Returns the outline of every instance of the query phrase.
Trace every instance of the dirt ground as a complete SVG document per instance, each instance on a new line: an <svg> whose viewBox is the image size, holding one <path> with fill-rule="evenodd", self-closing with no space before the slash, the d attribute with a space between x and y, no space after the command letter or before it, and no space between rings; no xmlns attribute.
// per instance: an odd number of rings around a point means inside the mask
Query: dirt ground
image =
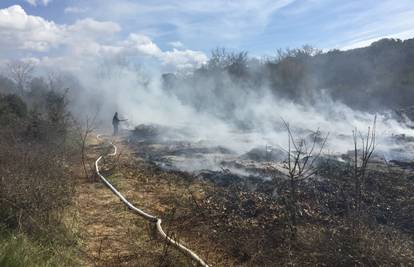
<svg viewBox="0 0 414 267"><path fill-rule="evenodd" d="M187 173L161 169L149 161L140 157L139 147L128 143L127 139L117 139L118 154L114 157L105 157L100 164L102 173L131 203L149 213L162 218L165 231L195 252L211 266L366 266L374 260L383 266L412 266L414 257L411 221L412 186L409 175L399 172L387 174L393 177L392 182L385 172L373 172L367 183L369 195L365 196L368 202L375 198L375 212L362 218L360 227L351 229L350 216L345 214L343 203L347 202L340 190L346 190L349 185L338 171L326 174L330 180L299 184L300 199L298 205L300 211L295 240L292 241L284 200L286 193L281 185L285 184L283 179L277 184L264 183L254 191L235 183L224 187ZM142 218L129 212L117 198L96 176L79 178L76 188L75 209L78 213L78 228L82 259L85 266L196 266L188 258L155 235L153 227ZM94 173L93 165L97 157L112 150L108 143L92 138L88 141L87 160L92 167L90 173ZM385 211L392 211L391 215L384 213L385 222L378 212L387 204ZM279 197L266 191L280 187Z"/></svg>
<svg viewBox="0 0 414 267"><path fill-rule="evenodd" d="M78 229L83 261L85 266L194 266L193 262L172 247L168 247L154 232L153 226L142 218L129 212L113 193L95 175L87 178L84 176L78 179L76 187L75 208L78 212ZM210 229L203 224L203 213L197 202L205 197L203 189L209 185L200 182L196 183L188 181L183 177L157 170L136 156L120 139L115 141L118 148L118 155L114 157L105 157L101 164L101 173L132 203L142 209L163 219L163 226L166 232L182 242L213 266L230 266L235 265L234 260L225 255L223 251L209 240ZM110 149L107 144L91 137L88 142L87 159L91 174L94 162L99 155Z"/></svg>

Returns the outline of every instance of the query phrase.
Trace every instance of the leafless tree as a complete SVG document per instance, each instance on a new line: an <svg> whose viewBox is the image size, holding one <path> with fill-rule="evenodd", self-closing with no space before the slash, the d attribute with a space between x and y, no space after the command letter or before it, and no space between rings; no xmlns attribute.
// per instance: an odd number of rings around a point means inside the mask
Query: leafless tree
<svg viewBox="0 0 414 267"><path fill-rule="evenodd" d="M210 59L208 63L210 69L211 68L217 68L221 69L226 68L232 66L244 66L247 64L248 58L248 54L246 51L238 52L234 52L227 50L224 48L216 48L212 50Z"/></svg>
<svg viewBox="0 0 414 267"><path fill-rule="evenodd" d="M63 81L62 76L59 72L53 71L52 71L48 73L47 77L47 81L48 89L50 90L57 91L61 91L64 89L64 85Z"/></svg>
<svg viewBox="0 0 414 267"><path fill-rule="evenodd" d="M315 164L319 158L326 143L329 134L322 138L322 140L317 140L320 138L320 134L319 128L315 133L310 146L305 138L295 138L289 124L283 120L284 125L288 133L288 144L287 153L288 155L286 163L284 167L288 170L289 186L289 194L287 208L289 214L291 235L292 239L296 239L297 212L298 214L297 200L298 202L297 190L298 182L305 180L313 176L316 172Z"/></svg>
<svg viewBox="0 0 414 267"><path fill-rule="evenodd" d="M309 45L305 45L300 48L290 49L291 48L283 49L277 49L276 53L275 62L280 62L287 58L301 58L310 57L321 54L322 50L313 47Z"/></svg>
<svg viewBox="0 0 414 267"><path fill-rule="evenodd" d="M367 133L365 136L360 132L356 130L358 129L353 130L354 153L353 172L353 177L355 185L355 207L357 214L358 219L361 214L361 206L367 172L367 167L370 159L375 149L376 143L376 115L374 119L373 125L368 127ZM358 140L360 140L360 146Z"/></svg>
<svg viewBox="0 0 414 267"><path fill-rule="evenodd" d="M10 78L16 83L20 94L22 95L32 75L32 73L34 69L34 63L30 61L25 61L19 60L17 61L12 61L7 64L9 75L10 73Z"/></svg>
<svg viewBox="0 0 414 267"><path fill-rule="evenodd" d="M84 171L86 178L91 178L90 174L91 173L94 173L93 168L87 163L86 158L86 152L87 140L91 133L95 130L98 111L98 108L94 115L90 116L88 115L85 119L84 126L80 126L79 128L79 132L81 143L81 160ZM90 170L89 174L88 168Z"/></svg>

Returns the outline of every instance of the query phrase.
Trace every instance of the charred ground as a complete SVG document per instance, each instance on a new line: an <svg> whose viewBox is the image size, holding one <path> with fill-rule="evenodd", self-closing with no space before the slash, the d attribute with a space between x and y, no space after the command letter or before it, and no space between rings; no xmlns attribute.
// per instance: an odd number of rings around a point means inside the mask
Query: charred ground
<svg viewBox="0 0 414 267"><path fill-rule="evenodd" d="M176 195L173 202L175 212L171 219L171 224L179 236L189 231L201 232L199 241L214 245L215 249L222 252L227 265L257 266L316 265L326 266L343 265L379 265L383 266L398 265L410 265L414 263L413 239L414 227L413 162L394 161L390 162L374 157L369 164L366 178L363 183L362 197L357 207L358 196L355 189L355 182L352 172L352 160L339 160L333 157L322 157L317 163L317 173L311 178L302 180L297 183L297 197L296 222L292 225L289 207L291 188L285 171L277 169L283 165L274 158L260 157L266 154L263 147L262 153L249 153L250 157L247 161L245 154L238 160L220 162L221 170L182 171L168 163L173 157L185 155L192 157L202 157L203 153L216 153L217 149L207 150L194 149L191 144L182 144L142 138L141 132L145 127L141 126L129 140L128 146L135 152L137 157L145 160L151 166L147 171L160 175L174 184L178 181L198 185L201 194L190 194L191 202L185 202ZM225 167L232 164L243 170L243 175ZM180 210L187 206L185 211Z"/></svg>

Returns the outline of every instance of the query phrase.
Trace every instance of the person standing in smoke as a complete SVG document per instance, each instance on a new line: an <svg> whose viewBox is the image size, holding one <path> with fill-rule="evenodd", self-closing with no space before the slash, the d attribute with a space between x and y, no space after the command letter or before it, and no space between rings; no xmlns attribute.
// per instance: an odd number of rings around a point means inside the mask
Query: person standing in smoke
<svg viewBox="0 0 414 267"><path fill-rule="evenodd" d="M112 122L114 130L113 135L116 136L118 135L119 123L122 121L127 121L125 120L126 119L122 120L118 118L118 114L116 111L115 114L114 114Z"/></svg>

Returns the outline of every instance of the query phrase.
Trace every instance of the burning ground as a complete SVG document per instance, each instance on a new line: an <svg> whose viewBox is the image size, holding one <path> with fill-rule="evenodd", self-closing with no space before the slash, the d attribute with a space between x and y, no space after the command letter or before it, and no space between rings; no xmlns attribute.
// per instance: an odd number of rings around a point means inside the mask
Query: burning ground
<svg viewBox="0 0 414 267"><path fill-rule="evenodd" d="M357 194L353 173L352 152L333 156L322 155L315 165L316 172L311 178L297 180L295 192L295 222L291 221L290 204L292 190L286 168L286 151L268 146L257 147L240 154L223 146L212 146L206 141L192 142L172 139L173 130L162 127L139 125L124 142L136 157L146 164L138 166L128 166L143 172L147 179L160 179L174 188L165 199L171 215L169 224L174 233L185 238L190 233L199 237L195 249L216 265L222 266L327 265L409 265L414 263L414 224L412 219L414 215L414 165L412 161L399 159L387 160L379 153L372 155L362 187L361 196ZM412 145L412 140L405 136L393 136L397 141L408 147ZM207 248L199 243L210 244Z"/></svg>
<svg viewBox="0 0 414 267"><path fill-rule="evenodd" d="M7 246L0 246L0 254L9 256L8 246L14 246L15 235L25 234L37 242L37 237L54 230L47 241L62 238L61 251L79 240L79 254L66 256L88 265L185 266L193 264L153 236L144 223L127 212L93 175L94 171L88 168L104 150L105 145L90 137L91 133L106 132L115 111L135 129L116 141L123 155L102 161L102 172L134 204L162 218L167 230L213 266L290 266L294 265L349 266L410 266L414 264L413 195L414 159L412 92L412 49L414 40L403 42L386 40L366 49L323 53L308 47L282 52L278 58L260 61L244 52L236 53L218 49L205 64L189 71L165 74L163 68L140 69L135 63L141 63L140 58L131 59L128 54L116 54L103 71L98 61L60 77L54 75L34 77L30 74L22 81L11 78L0 79L2 154L1 204L7 230ZM22 214L23 206L38 211L39 230L33 227L31 213ZM32 69L32 64L23 61L8 65L13 71ZM79 238L60 237L62 227L79 234ZM56 246L52 244L48 255L59 260ZM63 215L67 207L73 209L74 213L70 221ZM67 179L73 167L79 179ZM20 260L20 249L10 260ZM387 52L388 57L382 57L379 48Z"/></svg>

